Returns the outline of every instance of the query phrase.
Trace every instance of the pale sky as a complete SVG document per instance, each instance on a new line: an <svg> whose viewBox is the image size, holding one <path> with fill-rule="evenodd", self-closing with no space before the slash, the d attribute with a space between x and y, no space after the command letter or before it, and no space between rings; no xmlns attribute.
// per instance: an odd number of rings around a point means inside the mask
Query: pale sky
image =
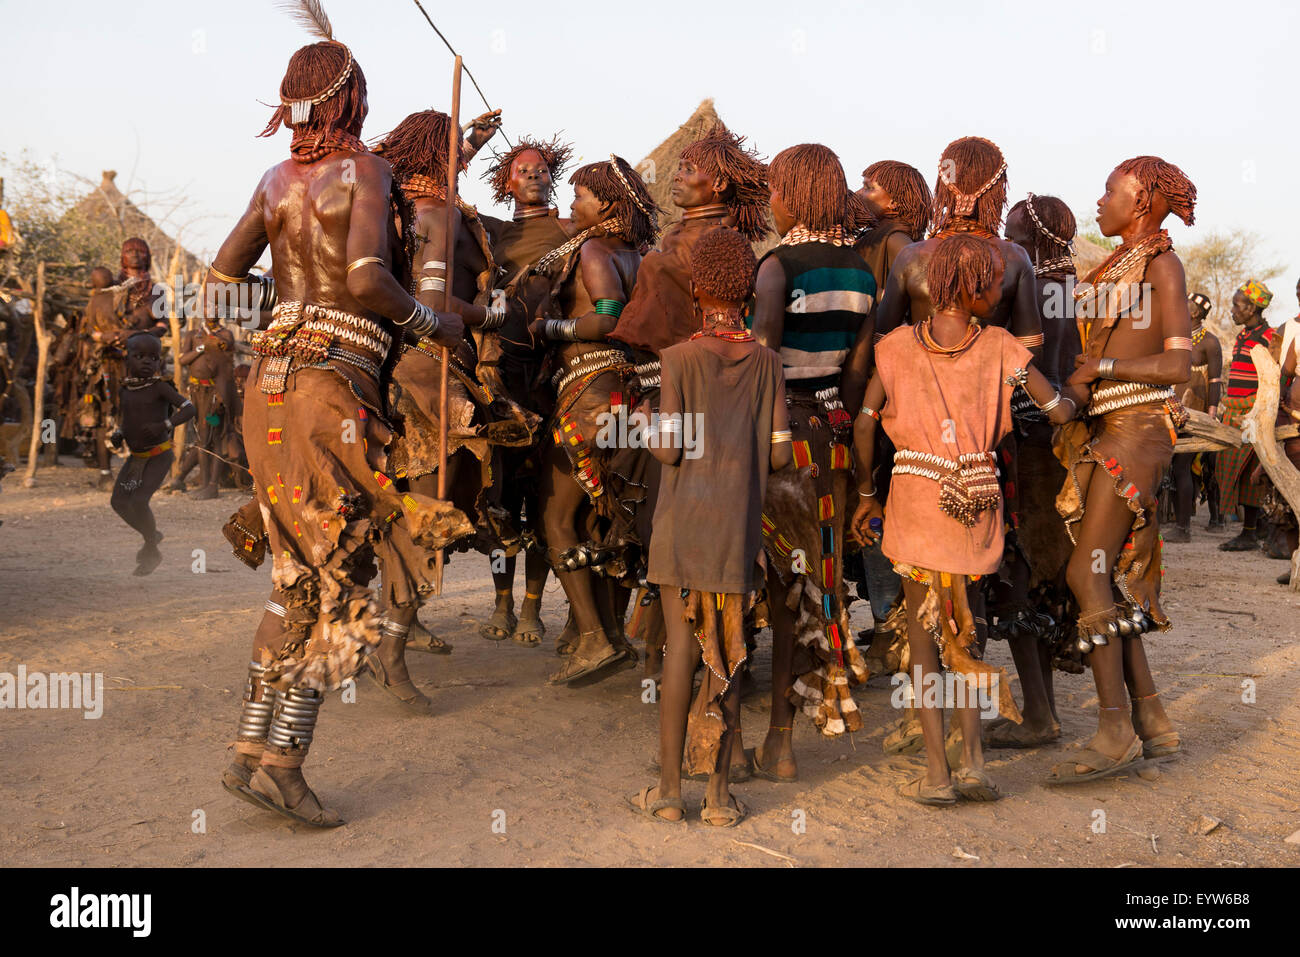
<svg viewBox="0 0 1300 957"><path fill-rule="evenodd" d="M1300 271L1296 52L1298 7L1285 2L1098 2L1068 5L988 0L877 3L860 0L629 3L625 0L471 3L425 0L423 5L463 56L503 118L506 135L564 133L589 162L616 152L635 164L711 96L721 117L769 157L790 144L818 140L836 149L855 188L866 165L878 159L902 159L932 178L942 147L961 135L982 135L999 143L1008 160L1011 202L1031 191L1065 198L1088 229L1107 174L1123 158L1151 152L1181 166L1198 186L1197 224L1189 230L1170 217L1174 243L1192 241L1213 228L1245 227L1266 237L1266 259L1285 264L1268 317L1275 324L1297 313L1294 286ZM311 39L270 0L135 0L129 3L0 1L5 80L0 91L0 153L22 150L97 182L102 169L115 168L120 188L187 194L182 243L199 254L215 252L265 169L287 156L288 132L257 140L289 56ZM350 45L367 76L371 111L363 136L369 141L414 110L449 107L451 57L410 0L324 0L338 39ZM465 198L490 210L479 158L462 187ZM461 114L472 117L484 108L466 79Z"/></svg>

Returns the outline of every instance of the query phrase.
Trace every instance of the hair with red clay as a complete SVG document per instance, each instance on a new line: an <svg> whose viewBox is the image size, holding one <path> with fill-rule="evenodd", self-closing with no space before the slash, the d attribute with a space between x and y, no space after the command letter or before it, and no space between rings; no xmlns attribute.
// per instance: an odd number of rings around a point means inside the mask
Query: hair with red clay
<svg viewBox="0 0 1300 957"><path fill-rule="evenodd" d="M291 127L288 101L311 99L323 93L339 76L347 65L349 55L346 47L338 41L326 40L302 47L293 54L280 87L280 98L286 102L277 107L261 136L271 136L282 126ZM366 114L366 81L360 65L354 57L350 74L340 90L322 102L313 104L307 122L293 128L296 136L313 136L321 140L336 132L359 136Z"/></svg>
<svg viewBox="0 0 1300 957"><path fill-rule="evenodd" d="M749 298L753 291L757 262L750 241L738 230L726 227L716 227L704 233L696 242L691 253L691 271L693 282L697 288L726 303L741 304Z"/></svg>
<svg viewBox="0 0 1300 957"><path fill-rule="evenodd" d="M974 297L993 283L997 271L994 257L1000 255L988 241L969 234L957 234L942 239L929 259L926 275L930 301L935 312L958 305L963 294Z"/></svg>
<svg viewBox="0 0 1300 957"><path fill-rule="evenodd" d="M505 203L510 196L510 183L513 162L525 152L534 151L538 153L549 170L552 184L558 182L571 158L573 150L571 144L561 142L557 135L546 142L525 136L518 139L515 145L505 152L496 154L493 162L481 177L490 185L494 202Z"/></svg>
<svg viewBox="0 0 1300 957"><path fill-rule="evenodd" d="M863 171L864 181L877 183L892 199L898 212L897 221L906 227L909 236L915 241L923 240L930 218L933 195L922 174L910 165L899 161L887 160L873 163Z"/></svg>
<svg viewBox="0 0 1300 957"><path fill-rule="evenodd" d="M723 123L718 123L703 136L683 149L680 159L693 164L714 176L726 179L728 186L722 197L735 221L735 228L752 242L760 240L768 233L767 207L769 194L768 168L757 152L745 146L745 137L732 132Z"/></svg>
<svg viewBox="0 0 1300 957"><path fill-rule="evenodd" d="M932 222L935 231L941 230L955 214L956 198L953 187L968 197L986 186L1004 162L1004 157L999 147L991 141L980 137L964 137L950 143L941 154L940 171L934 189ZM1007 200L1007 177L1005 169L993 184L978 197L971 218L995 235L999 233Z"/></svg>
<svg viewBox="0 0 1300 957"><path fill-rule="evenodd" d="M145 267L146 270L150 268L152 263L152 256L151 251L146 240L139 237L133 237L125 240L121 246L122 258L121 267L125 270L125 254L128 247L136 248L143 252L146 258Z"/></svg>
<svg viewBox="0 0 1300 957"><path fill-rule="evenodd" d="M376 145L373 151L391 163L393 182L400 184L416 175L430 176L440 185L445 184L447 173L447 161L451 120L447 114L432 109L409 114ZM463 149L463 138L458 133L457 140Z"/></svg>
<svg viewBox="0 0 1300 957"><path fill-rule="evenodd" d="M1029 199L1022 200L1013 205L1008 212L1008 220L1012 214L1022 210L1030 227L1033 243L1031 258L1036 262L1070 255L1069 243L1076 237L1077 227L1076 219L1066 203L1057 197L1033 194L1032 207L1042 225L1056 237L1065 240L1065 245L1060 244L1049 238L1035 225L1028 209Z"/></svg>
<svg viewBox="0 0 1300 957"><path fill-rule="evenodd" d="M819 144L802 144L784 149L774 157L767 171L771 192L778 194L795 221L811 230L827 230L839 225L851 236L867 226L872 218L859 197L848 188L842 165L837 155L826 146Z"/></svg>
<svg viewBox="0 0 1300 957"><path fill-rule="evenodd" d="M1150 194L1160 193L1169 205L1171 211L1188 227L1194 224L1194 212L1197 196L1197 188L1180 168L1158 157L1146 155L1132 158L1121 163L1115 168L1119 172L1133 175Z"/></svg>
<svg viewBox="0 0 1300 957"><path fill-rule="evenodd" d="M662 212L650 194L641 176L623 158L615 156L612 160L585 165L574 172L569 181L575 187L581 186L587 189L602 203L613 206L608 215L617 217L623 224L621 234L637 248L653 245L658 235L658 215ZM616 163L622 176L617 175L612 165ZM635 193L636 201L630 193L629 189Z"/></svg>

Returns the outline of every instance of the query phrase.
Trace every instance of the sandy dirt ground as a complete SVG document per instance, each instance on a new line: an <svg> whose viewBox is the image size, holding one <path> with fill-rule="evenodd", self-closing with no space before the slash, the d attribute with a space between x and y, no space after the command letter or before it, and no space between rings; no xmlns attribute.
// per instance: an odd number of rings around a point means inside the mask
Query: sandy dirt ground
<svg viewBox="0 0 1300 957"><path fill-rule="evenodd" d="M446 597L425 609L421 618L456 647L450 658L411 654L413 678L435 698L434 717L412 717L362 678L353 704L333 693L324 708L306 772L320 795L349 821L341 830L317 832L232 799L217 782L234 732L250 643L269 585L269 570L251 571L231 557L219 526L243 499L231 490L213 503L160 493L154 507L165 534L163 566L146 580L130 575L139 540L109 509L107 495L87 488L89 472L69 458L29 491L11 474L0 497L0 672L103 672L105 705L98 721L69 710L1 710L0 865L505 865L643 865L1200 866L1300 865L1300 845L1284 841L1300 828L1300 652L1297 598L1273 582L1285 564L1257 554L1223 554L1198 516L1193 543L1168 548L1167 604L1175 629L1150 641L1153 665L1170 713L1184 736L1185 754L1148 779L1131 774L1061 791L1041 786L1050 767L1091 734L1097 704L1089 676L1057 675L1064 735L1059 748L991 752L990 771L1008 796L996 804L924 809L895 796L896 785L923 769L920 757L885 757L880 740L895 715L885 678L857 691L866 728L852 737L824 738L803 718L794 732L802 779L792 786L753 781L733 786L752 816L735 830L657 827L624 809L623 796L654 780L647 766L656 746L657 708L643 702L639 671L624 671L592 687L570 691L546 686L566 605L552 581L542 610L550 634L538 650L480 639L476 624L492 610L485 558L460 555L448 567ZM741 708L745 739L757 744L766 726L769 639L763 635L757 660L758 689ZM1209 835L1188 832L1203 814L1224 822ZM696 806L704 785L685 782L685 799ZM995 643L989 658L1010 667L1008 648ZM865 604L854 604L855 625L870 619ZM192 570L201 549L207 570Z"/></svg>

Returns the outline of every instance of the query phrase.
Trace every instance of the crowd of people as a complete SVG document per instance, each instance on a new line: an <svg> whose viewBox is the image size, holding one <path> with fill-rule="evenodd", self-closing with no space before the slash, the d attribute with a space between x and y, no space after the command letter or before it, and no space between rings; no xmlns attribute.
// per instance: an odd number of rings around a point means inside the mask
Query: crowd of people
<svg viewBox="0 0 1300 957"><path fill-rule="evenodd" d="M162 336L144 243L127 242L117 278L103 270L70 348L78 351L62 417L108 476L110 446L129 453L113 485L113 507L143 538L136 572L146 575L162 560L149 500L172 472L174 430L193 419L179 477L199 469L198 497L216 498L223 470L249 477L252 494L224 527L237 557L255 569L270 557L272 586L252 647L226 789L247 802L319 828L342 824L302 776L324 694L363 672L413 714L432 708L406 669L407 651L452 652L417 615L432 597L440 553L485 564L497 596L482 637L540 646L543 587L554 572L569 605L552 684L583 686L640 663L660 685L659 779L626 798L634 811L655 823L684 823L683 774L708 779L701 821L733 827L747 811L730 786L741 779L798 780L792 730L800 714L827 736L862 728L853 689L881 671L907 675L911 702L884 740L887 753L926 752L926 771L899 793L928 806L999 798L983 749L1040 747L1059 739L1053 672L1092 672L1098 696L1097 734L1044 777L1051 786L1093 781L1181 751L1148 666L1145 635L1173 627L1160 602L1165 542L1188 541L1198 486L1211 494L1211 524L1243 510L1242 530L1224 549L1253 549L1268 486L1249 450L1173 455L1189 407L1237 426L1255 399L1254 345L1267 345L1292 375L1295 337L1267 325L1268 288L1250 279L1234 297L1232 319L1243 328L1227 360L1205 325L1210 299L1189 291L1164 221L1193 223L1197 189L1177 166L1152 155L1123 160L1107 176L1096 221L1116 248L1084 282L1074 275L1075 218L1061 199L1032 193L1007 209L1007 160L991 140L963 136L942 151L935 183L902 161L873 162L856 191L825 144L795 144L765 162L743 137L719 124L683 150L671 189L679 220L660 235L660 210L636 170L617 154L574 170L572 214L562 219L552 199L573 151L557 137L524 136L491 160L484 176L510 218L495 218L448 194L448 164L464 171L501 124L496 110L456 131L445 112L414 112L371 147L361 140L368 98L361 64L322 22L320 39L292 55L266 135L290 129L290 157L266 173L208 270L205 313L179 347L185 395L162 378ZM763 741L743 747L738 702L763 628L771 629L771 713ZM1022 692L984 658L988 639L1008 640ZM849 622L850 586L869 603L875 626L856 640ZM968 692L955 702L927 693L946 671ZM251 303L250 335L232 319L231 303ZM524 556L524 600L515 604L516 559ZM270 273L252 271L269 249ZM1161 510L1175 518L1161 539Z"/></svg>

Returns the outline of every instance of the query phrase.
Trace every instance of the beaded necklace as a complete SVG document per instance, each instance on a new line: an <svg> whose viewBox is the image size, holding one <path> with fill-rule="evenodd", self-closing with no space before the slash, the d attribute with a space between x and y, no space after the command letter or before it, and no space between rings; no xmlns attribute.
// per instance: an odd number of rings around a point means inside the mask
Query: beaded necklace
<svg viewBox="0 0 1300 957"><path fill-rule="evenodd" d="M811 230L802 225L795 225L781 240L779 245L786 246L814 242L825 243L835 246L851 245L851 240L845 238L843 225L837 224L827 230Z"/></svg>
<svg viewBox="0 0 1300 957"><path fill-rule="evenodd" d="M719 312L704 315L703 328L692 335L691 341L702 337L712 337L734 342L750 342L755 341L751 331L742 325L743 319L738 312Z"/></svg>

